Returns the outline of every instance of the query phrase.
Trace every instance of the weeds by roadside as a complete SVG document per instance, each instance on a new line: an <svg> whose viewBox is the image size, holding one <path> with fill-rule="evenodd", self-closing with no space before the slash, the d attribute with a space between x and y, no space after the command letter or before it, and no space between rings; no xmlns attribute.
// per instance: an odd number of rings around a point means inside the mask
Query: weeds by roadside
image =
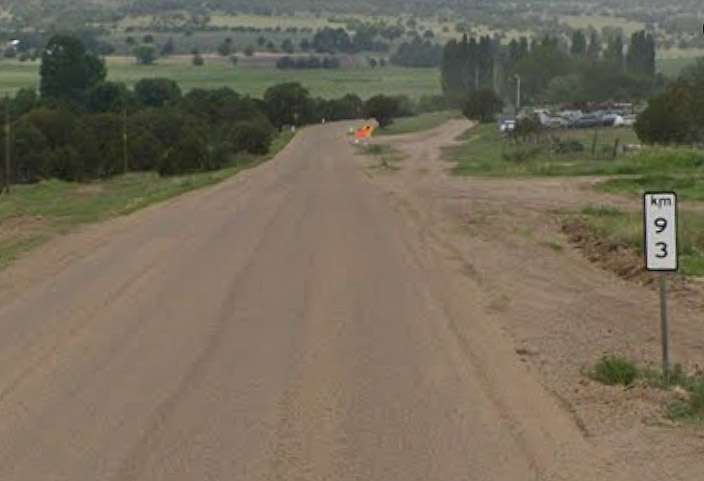
<svg viewBox="0 0 704 481"><path fill-rule="evenodd" d="M670 401L666 408L667 416L674 421L690 422L704 425L704 377L703 373L689 374L679 365L675 365L668 373L648 367L644 368L639 366L635 362L620 356L609 355L601 358L588 373L590 378L600 383L611 386L620 385L628 388L639 382L649 387L673 392L675 398Z"/></svg>
<svg viewBox="0 0 704 481"><path fill-rule="evenodd" d="M637 379L640 373L635 363L622 357L614 356L605 356L599 360L589 374L591 378L603 384L610 385L618 385L629 386Z"/></svg>
<svg viewBox="0 0 704 481"><path fill-rule="evenodd" d="M563 229L572 243L583 249L589 258L594 261L601 261L605 265L609 265L620 275L629 278L643 272L641 259L643 246L642 217L640 212L627 212L608 206L589 206L576 213L563 215ZM704 215L699 212L681 209L679 220L679 248L681 273L690 276L704 276ZM628 259L623 254L630 251L633 266L624 264Z"/></svg>
<svg viewBox="0 0 704 481"><path fill-rule="evenodd" d="M357 145L357 153L360 155L366 155L375 158L379 160L379 164L370 167L375 170L396 171L401 168L397 165L404 158L404 154L388 144L372 144L370 145Z"/></svg>

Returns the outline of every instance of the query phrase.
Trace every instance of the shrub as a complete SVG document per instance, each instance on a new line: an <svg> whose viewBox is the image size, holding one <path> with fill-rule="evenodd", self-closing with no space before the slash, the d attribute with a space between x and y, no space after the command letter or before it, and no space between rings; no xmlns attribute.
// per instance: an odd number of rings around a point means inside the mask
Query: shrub
<svg viewBox="0 0 704 481"><path fill-rule="evenodd" d="M272 140L273 131L270 125L267 125L262 122L256 122L248 121L246 122L240 122L234 125L231 131L230 140L232 147L235 152L247 152L253 154L264 154L268 153Z"/></svg>
<svg viewBox="0 0 704 481"><path fill-rule="evenodd" d="M174 102L181 98L181 90L178 84L172 80L164 78L147 78L137 82L134 88L135 95L138 102L147 107L161 107Z"/></svg>
<svg viewBox="0 0 704 481"><path fill-rule="evenodd" d="M194 132L186 130L183 136L174 144L166 149L160 157L158 162L157 169L160 175L164 176L190 172L200 170L204 170L208 163L208 150L206 140Z"/></svg>
<svg viewBox="0 0 704 481"><path fill-rule="evenodd" d="M628 386L634 383L640 373L635 363L622 357L614 356L604 356L601 360L597 362L591 374L592 379L607 385L619 385Z"/></svg>
<svg viewBox="0 0 704 481"><path fill-rule="evenodd" d="M367 100L364 109L366 117L377 119L376 120L381 128L387 127L393 123L393 119L398 116L400 106L398 99L382 95L377 95Z"/></svg>
<svg viewBox="0 0 704 481"><path fill-rule="evenodd" d="M134 49L133 54L135 57L137 64L142 65L151 65L157 60L156 51L153 47L144 45Z"/></svg>
<svg viewBox="0 0 704 481"><path fill-rule="evenodd" d="M464 105L462 110L464 115L471 120L476 120L482 123L492 122L498 113L500 113L503 107L503 102L493 90L489 89L483 89L475 92L470 95Z"/></svg>

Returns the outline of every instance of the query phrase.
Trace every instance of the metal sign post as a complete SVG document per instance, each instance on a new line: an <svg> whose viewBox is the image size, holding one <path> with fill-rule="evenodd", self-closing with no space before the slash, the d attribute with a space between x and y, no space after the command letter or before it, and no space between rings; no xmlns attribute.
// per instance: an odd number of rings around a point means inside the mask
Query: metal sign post
<svg viewBox="0 0 704 481"><path fill-rule="evenodd" d="M677 230L677 197L675 192L649 192L644 195L644 252L647 271L659 272L662 354L663 373L667 378L671 370L671 363L669 351L669 330L667 306L667 273L678 271Z"/></svg>

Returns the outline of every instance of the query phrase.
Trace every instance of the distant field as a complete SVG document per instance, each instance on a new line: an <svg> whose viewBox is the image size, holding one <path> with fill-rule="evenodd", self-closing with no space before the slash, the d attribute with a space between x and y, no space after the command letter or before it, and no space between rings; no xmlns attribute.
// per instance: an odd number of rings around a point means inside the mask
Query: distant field
<svg viewBox="0 0 704 481"><path fill-rule="evenodd" d="M617 17L595 15L593 16L565 16L561 17L561 21L574 28L585 29L591 26L599 30L607 26L623 28L625 35L630 35L635 32L641 30L646 26L643 23Z"/></svg>
<svg viewBox="0 0 704 481"><path fill-rule="evenodd" d="M659 71L668 77L673 78L677 77L683 69L687 66L692 64L696 61L696 57L681 57L683 58L678 58L658 59L657 64Z"/></svg>
<svg viewBox="0 0 704 481"><path fill-rule="evenodd" d="M190 58L165 59L152 66L137 66L131 59L108 57L109 79L133 84L141 78L154 77L166 77L177 81L185 91L194 88L213 88L228 86L243 94L261 96L267 88L278 83L296 81L307 87L313 95L330 98L353 93L365 98L378 94L403 94L415 97L440 93L439 71L435 69L411 69L396 67L375 68L356 68L333 70L282 71L272 68L233 66L223 59L206 59L206 66L196 68L190 64ZM21 63L13 61L1 61L0 94L11 93L19 88L38 85L38 63Z"/></svg>
<svg viewBox="0 0 704 481"><path fill-rule="evenodd" d="M280 27L284 29L288 27L309 28L323 28L329 26L339 26L340 24L329 22L327 16L322 16L318 18L312 15L280 16L266 16L242 14L234 15L212 15L210 25L215 26L235 27L240 26L263 28L273 28Z"/></svg>

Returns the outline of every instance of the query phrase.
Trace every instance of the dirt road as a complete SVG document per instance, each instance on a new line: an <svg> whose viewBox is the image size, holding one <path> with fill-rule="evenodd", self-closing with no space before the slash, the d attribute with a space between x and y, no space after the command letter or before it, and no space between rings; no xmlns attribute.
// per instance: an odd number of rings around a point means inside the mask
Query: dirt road
<svg viewBox="0 0 704 481"><path fill-rule="evenodd" d="M485 294L471 265L459 262L442 242L416 226L414 218L394 208L386 190L367 177L345 136L346 124L305 129L278 158L218 186L67 237L49 245L0 274L0 475L1 481L96 480L387 481L664 480L656 470L636 474L618 454L587 440L572 414L516 355L514 342L497 321L496 299Z"/></svg>

